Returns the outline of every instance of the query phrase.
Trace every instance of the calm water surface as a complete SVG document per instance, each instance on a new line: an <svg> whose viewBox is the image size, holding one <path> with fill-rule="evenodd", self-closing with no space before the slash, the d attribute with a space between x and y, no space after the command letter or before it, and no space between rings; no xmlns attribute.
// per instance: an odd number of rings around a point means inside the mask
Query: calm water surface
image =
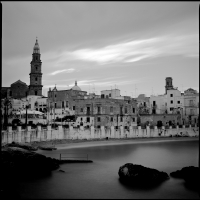
<svg viewBox="0 0 200 200"><path fill-rule="evenodd" d="M146 190L124 185L120 183L118 173L119 167L127 163L140 164L144 166L152 168L169 173L176 170L180 170L182 167L189 166L198 166L199 146L199 141L182 141L168 142L162 141L164 142L141 143L137 144L127 144L104 146L79 148L58 150L51 153L49 152L41 151L39 152L50 157L58 157L58 153L73 153L80 157L80 153L89 154L89 159L94 161L91 163L67 164L62 164L60 168L66 172L64 173L58 172L58 170L53 171L49 176L29 181L21 180L19 187L21 198L38 199L56 199L67 198L74 199L86 199L99 198L103 199L107 198L122 199L154 199L167 199L171 198L178 199L199 199L199 196L197 192L186 187L183 179L175 179L171 177L160 185L154 188Z"/></svg>

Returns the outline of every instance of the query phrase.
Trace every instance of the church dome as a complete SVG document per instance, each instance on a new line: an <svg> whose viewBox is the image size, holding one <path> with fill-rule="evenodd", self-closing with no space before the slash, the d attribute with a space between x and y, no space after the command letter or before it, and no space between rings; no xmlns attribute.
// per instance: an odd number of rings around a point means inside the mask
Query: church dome
<svg viewBox="0 0 200 200"><path fill-rule="evenodd" d="M75 90L81 91L81 89L78 85L77 87L77 81L75 81L75 86L74 86L70 89Z"/></svg>
<svg viewBox="0 0 200 200"><path fill-rule="evenodd" d="M33 49L33 53L39 53L40 55L40 49L37 38L36 37L36 42Z"/></svg>

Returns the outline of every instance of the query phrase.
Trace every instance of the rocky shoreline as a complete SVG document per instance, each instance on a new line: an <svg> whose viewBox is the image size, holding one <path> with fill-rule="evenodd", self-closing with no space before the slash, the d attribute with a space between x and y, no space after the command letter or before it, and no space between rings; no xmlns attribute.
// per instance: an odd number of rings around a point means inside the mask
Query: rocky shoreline
<svg viewBox="0 0 200 200"><path fill-rule="evenodd" d="M46 176L51 174L51 171L56 170L60 168L60 164L67 163L91 163L91 160L60 160L53 158L47 157L41 154L37 153L38 147L35 147L29 144L21 144L12 142L14 143L4 145L1 149L1 188L0 186L1 194L2 199L20 199L20 196L17 191L18 181L21 179L29 179L41 177ZM59 170L63 172L65 171Z"/></svg>

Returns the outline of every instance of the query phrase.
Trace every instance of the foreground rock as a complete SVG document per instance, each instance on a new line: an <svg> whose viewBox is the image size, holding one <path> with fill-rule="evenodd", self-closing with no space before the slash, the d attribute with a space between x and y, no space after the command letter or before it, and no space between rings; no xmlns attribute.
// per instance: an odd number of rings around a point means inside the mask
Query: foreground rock
<svg viewBox="0 0 200 200"><path fill-rule="evenodd" d="M158 170L150 168L145 167L141 165L131 164L133 163L127 163L119 168L119 172L118 172L121 181L134 185L150 186L158 184L168 179L169 179L169 177L167 173L158 171Z"/></svg>
<svg viewBox="0 0 200 200"><path fill-rule="evenodd" d="M17 147L31 151L37 151L38 149L37 147L33 147L31 144L23 143L19 143L13 142L9 144L7 144L3 147Z"/></svg>
<svg viewBox="0 0 200 200"><path fill-rule="evenodd" d="M171 172L170 175L171 176L175 178L179 178L184 179L187 185L193 187L195 187L196 188L199 184L200 183L199 178L199 167L189 166L190 167L185 167L180 170L174 171L176 172Z"/></svg>
<svg viewBox="0 0 200 200"><path fill-rule="evenodd" d="M59 168L59 162L57 159L53 159L37 153L24 149L17 147L4 147L1 152L1 162L3 169L4 172L9 172L7 173L14 172L24 174L28 173L29 177L30 176L34 174L39 175L37 174L47 173L51 171L52 170Z"/></svg>
<svg viewBox="0 0 200 200"><path fill-rule="evenodd" d="M20 194L18 193L19 181L22 179L28 179L33 178L33 179L37 177L49 175L51 171L56 169L59 168L59 161L55 159L49 158L43 155L27 150L23 148L15 147L10 147L7 145L1 149L1 182L4 184L1 184L0 193L1 199L20 199Z"/></svg>

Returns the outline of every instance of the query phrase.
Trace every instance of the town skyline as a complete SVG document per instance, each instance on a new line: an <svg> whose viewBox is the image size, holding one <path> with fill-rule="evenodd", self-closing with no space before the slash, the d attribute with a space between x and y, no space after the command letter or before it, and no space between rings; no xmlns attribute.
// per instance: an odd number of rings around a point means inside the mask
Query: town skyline
<svg viewBox="0 0 200 200"><path fill-rule="evenodd" d="M199 91L198 44L198 17L199 5L195 2L77 2L2 2L3 15L2 44L2 87L8 87L19 79L29 85L30 83L29 75L34 44L37 36L40 45L43 77L42 83L43 85L43 95L47 96L47 91L56 85L58 90L67 90L74 86L75 80L83 91L94 92L99 95L101 90L108 90L116 88L120 89L122 96L128 96L135 97L141 94L149 95L165 94L165 77L172 77L173 81L173 86L182 91L192 88Z"/></svg>

